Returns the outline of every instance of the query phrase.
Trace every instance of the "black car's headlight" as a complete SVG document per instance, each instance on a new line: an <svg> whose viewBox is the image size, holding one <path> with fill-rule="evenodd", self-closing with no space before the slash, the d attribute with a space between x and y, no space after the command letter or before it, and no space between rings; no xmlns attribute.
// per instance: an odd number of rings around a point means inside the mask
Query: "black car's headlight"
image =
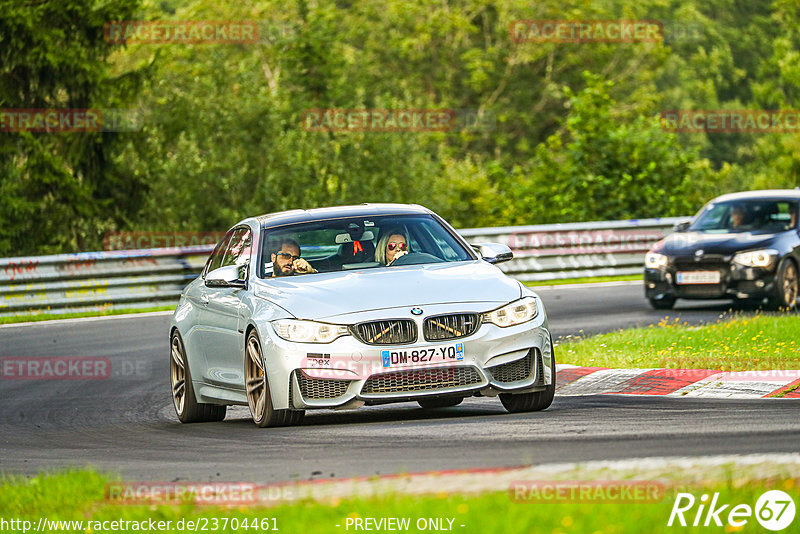
<svg viewBox="0 0 800 534"><path fill-rule="evenodd" d="M653 252L648 252L645 257L645 266L648 268L659 269L663 269L668 265L669 261L668 256L659 253Z"/></svg>
<svg viewBox="0 0 800 534"><path fill-rule="evenodd" d="M532 297L526 297L489 312L484 313L482 317L483 322L489 322L500 327L505 327L517 325L533 319L538 315L539 310L536 298Z"/></svg>
<svg viewBox="0 0 800 534"><path fill-rule="evenodd" d="M348 326L343 325L339 325L306 320L286 319L282 319L271 322L273 327L278 336L288 341L303 343L329 343L342 336L349 334Z"/></svg>
<svg viewBox="0 0 800 534"><path fill-rule="evenodd" d="M753 267L770 268L774 265L778 255L778 251L773 249L761 249L759 250L749 251L737 253L733 258L733 262L740 265L748 267Z"/></svg>

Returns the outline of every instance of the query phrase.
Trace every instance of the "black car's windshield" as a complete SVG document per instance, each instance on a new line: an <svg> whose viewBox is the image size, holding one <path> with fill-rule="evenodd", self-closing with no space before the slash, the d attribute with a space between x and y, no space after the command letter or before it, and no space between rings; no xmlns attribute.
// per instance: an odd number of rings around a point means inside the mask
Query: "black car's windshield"
<svg viewBox="0 0 800 534"><path fill-rule="evenodd" d="M468 250L445 228L431 215L386 215L343 218L301 223L264 230L261 242L261 263L258 275L263 278L277 276L371 268L389 268L406 265L463 261L474 259Z"/></svg>
<svg viewBox="0 0 800 534"><path fill-rule="evenodd" d="M707 204L689 227L689 231L712 233L746 232L759 233L773 233L785 231L797 227L797 202L785 200L759 200L742 200L713 203Z"/></svg>

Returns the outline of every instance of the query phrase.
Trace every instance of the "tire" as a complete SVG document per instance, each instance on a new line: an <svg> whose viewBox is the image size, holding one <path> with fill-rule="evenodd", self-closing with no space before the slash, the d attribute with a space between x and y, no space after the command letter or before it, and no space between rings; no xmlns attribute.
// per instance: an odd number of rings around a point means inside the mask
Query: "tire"
<svg viewBox="0 0 800 534"><path fill-rule="evenodd" d="M552 404L556 387L555 354L552 339L550 339L552 360L551 359L552 379L552 383L543 391L529 393L515 394L505 393L499 395L501 403L508 412L513 413L517 413L539 411L546 409Z"/></svg>
<svg viewBox="0 0 800 534"><path fill-rule="evenodd" d="M648 298L650 305L653 309L660 310L668 310L673 308L675 303L677 299L672 296L665 296L660 299Z"/></svg>
<svg viewBox="0 0 800 534"><path fill-rule="evenodd" d="M457 406L464 400L463 397L434 397L432 398L420 399L417 401L420 406L425 409L436 409Z"/></svg>
<svg viewBox="0 0 800 534"><path fill-rule="evenodd" d="M778 267L775 278L775 294L769 298L768 303L769 307L774 310L791 310L795 308L798 295L798 288L800 284L797 265L790 259L785 259Z"/></svg>
<svg viewBox="0 0 800 534"><path fill-rule="evenodd" d="M174 408L181 423L215 422L221 421L225 418L227 406L221 405L198 403L196 399L185 349L182 339L177 329L171 336L170 381Z"/></svg>
<svg viewBox="0 0 800 534"><path fill-rule="evenodd" d="M248 405L254 423L260 427L272 427L300 425L305 415L305 410L282 409L278 410L273 408L272 399L270 394L269 383L265 371L260 339L254 328L248 335L245 347L245 380Z"/></svg>

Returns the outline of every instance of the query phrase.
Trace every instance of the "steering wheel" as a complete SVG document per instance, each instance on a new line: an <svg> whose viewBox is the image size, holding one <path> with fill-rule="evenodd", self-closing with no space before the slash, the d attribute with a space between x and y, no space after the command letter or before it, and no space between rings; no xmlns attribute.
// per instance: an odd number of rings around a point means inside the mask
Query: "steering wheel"
<svg viewBox="0 0 800 534"><path fill-rule="evenodd" d="M389 266L410 265L432 263L439 263L444 262L444 260L434 255L422 252L411 252L395 259Z"/></svg>

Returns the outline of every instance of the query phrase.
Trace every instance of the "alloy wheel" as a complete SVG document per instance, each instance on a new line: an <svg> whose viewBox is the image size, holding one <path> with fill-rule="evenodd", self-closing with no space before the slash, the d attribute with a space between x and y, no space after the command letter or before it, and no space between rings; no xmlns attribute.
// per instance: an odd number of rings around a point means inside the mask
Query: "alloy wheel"
<svg viewBox="0 0 800 534"><path fill-rule="evenodd" d="M186 387L186 375L184 354L178 336L173 336L171 343L171 356L170 360L171 380L173 402L177 413L182 414L184 410Z"/></svg>
<svg viewBox="0 0 800 534"><path fill-rule="evenodd" d="M791 262L784 273L783 282L784 301L787 306L792 307L796 301L798 294L798 276L797 269Z"/></svg>
<svg viewBox="0 0 800 534"><path fill-rule="evenodd" d="M247 351L246 368L246 387L248 403L255 422L259 422L264 417L266 398L266 380L261 353L260 343L256 336L250 336L247 342L246 353Z"/></svg>

